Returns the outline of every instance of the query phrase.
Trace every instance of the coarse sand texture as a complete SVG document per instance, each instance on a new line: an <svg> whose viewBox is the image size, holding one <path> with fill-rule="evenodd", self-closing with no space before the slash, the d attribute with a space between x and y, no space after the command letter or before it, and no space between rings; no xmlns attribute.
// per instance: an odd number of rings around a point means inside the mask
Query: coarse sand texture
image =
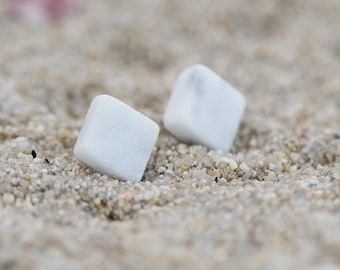
<svg viewBox="0 0 340 270"><path fill-rule="evenodd" d="M340 270L340 0L279 0L201 1L107 0L97 1L83 0L56 21L34 23L7 13L4 2L0 7L0 269L172 269L268 269ZM183 70L200 62L235 88L246 100L246 108L229 151L198 142L187 142L169 132L162 121L174 84ZM158 139L147 137L151 147L141 153L151 152L141 177L141 182L119 181L117 170L110 176L99 172L73 155L73 150L92 100L99 95L111 96L156 123L160 127ZM118 123L133 123L136 116L128 110L122 118L111 115ZM128 159L123 152L113 156L121 162L138 158L130 153ZM128 131L142 134L138 128ZM103 139L96 142L103 147Z"/></svg>

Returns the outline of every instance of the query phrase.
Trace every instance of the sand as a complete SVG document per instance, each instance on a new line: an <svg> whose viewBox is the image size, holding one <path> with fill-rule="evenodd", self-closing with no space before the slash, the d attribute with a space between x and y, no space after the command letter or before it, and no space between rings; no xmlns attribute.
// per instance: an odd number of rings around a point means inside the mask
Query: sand
<svg viewBox="0 0 340 270"><path fill-rule="evenodd" d="M85 2L74 14L55 24L33 24L11 18L1 6L0 13L0 264L1 269L340 269L340 257L340 2L336 0L283 1L278 0L204 1L103 0ZM96 172L72 156L72 149L91 99L98 94L113 95L161 124L161 132L142 182L135 184L122 182ZM182 69L196 63L206 64L240 90L247 98L247 110L231 153L224 153L197 145L183 144L166 131L162 124L162 115L174 81Z"/></svg>

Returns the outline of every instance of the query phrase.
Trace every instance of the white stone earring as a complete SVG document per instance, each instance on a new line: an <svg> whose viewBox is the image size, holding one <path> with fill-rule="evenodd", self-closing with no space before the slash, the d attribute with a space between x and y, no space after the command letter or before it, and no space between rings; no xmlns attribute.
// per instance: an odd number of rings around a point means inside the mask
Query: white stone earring
<svg viewBox="0 0 340 270"><path fill-rule="evenodd" d="M91 167L99 172L116 177L121 180L135 182L140 181L142 177L158 136L159 131L159 127L155 122L113 97L106 95L99 95L93 99L76 142L74 149L74 155Z"/></svg>
<svg viewBox="0 0 340 270"><path fill-rule="evenodd" d="M174 86L172 94L168 102L163 119L165 128L173 134L179 139L189 143L201 144L214 149L220 149L224 151L229 151L232 145L245 109L245 97L233 87L208 68L202 65L195 65L184 70L178 78Z"/></svg>

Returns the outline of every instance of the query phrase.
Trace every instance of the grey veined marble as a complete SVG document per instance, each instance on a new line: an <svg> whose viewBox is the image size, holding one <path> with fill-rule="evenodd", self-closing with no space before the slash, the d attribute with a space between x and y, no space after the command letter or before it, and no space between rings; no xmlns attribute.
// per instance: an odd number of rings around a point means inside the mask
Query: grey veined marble
<svg viewBox="0 0 340 270"><path fill-rule="evenodd" d="M148 161L159 133L159 127L156 123L117 99L107 95L99 95L93 99L78 137L74 150L74 155L91 167L101 173L116 177L121 180L135 182L140 181L144 173Z"/></svg>
<svg viewBox="0 0 340 270"><path fill-rule="evenodd" d="M163 120L165 127L180 140L190 143L203 145L213 149L220 149L227 152L231 148L244 112L245 106L245 99L242 94L207 67L202 65L195 65L186 69L181 73L174 86L172 94L167 105Z"/></svg>

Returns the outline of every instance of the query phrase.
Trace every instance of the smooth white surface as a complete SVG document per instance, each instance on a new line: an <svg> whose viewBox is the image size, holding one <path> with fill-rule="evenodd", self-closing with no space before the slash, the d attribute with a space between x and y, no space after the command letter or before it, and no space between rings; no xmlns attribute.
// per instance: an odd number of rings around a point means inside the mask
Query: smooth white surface
<svg viewBox="0 0 340 270"><path fill-rule="evenodd" d="M178 78L174 86L172 94L168 102L163 119L165 127L179 139L189 143L200 144L215 149L220 149L224 151L229 151L232 145L244 112L245 104L245 97L233 87L208 68L202 65L195 65L184 70Z"/></svg>
<svg viewBox="0 0 340 270"><path fill-rule="evenodd" d="M117 99L107 95L99 95L93 99L78 137L74 150L74 155L82 161L99 172L116 177L121 180L136 182L140 181L143 175L159 133L159 127L156 123Z"/></svg>

